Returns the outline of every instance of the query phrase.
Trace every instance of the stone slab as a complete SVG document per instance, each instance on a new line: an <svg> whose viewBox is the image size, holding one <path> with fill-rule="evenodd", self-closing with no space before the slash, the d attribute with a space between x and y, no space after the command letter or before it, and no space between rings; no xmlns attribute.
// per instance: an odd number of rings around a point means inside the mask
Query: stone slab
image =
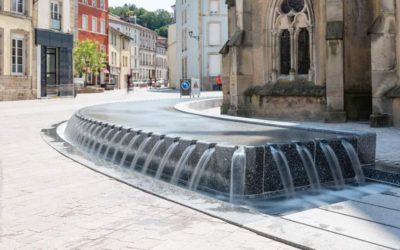
<svg viewBox="0 0 400 250"><path fill-rule="evenodd" d="M396 227L400 229L400 212L389 209L352 201L347 201L332 205L321 207L321 209L329 211L340 214L351 216L357 218L375 222L390 226Z"/></svg>
<svg viewBox="0 0 400 250"><path fill-rule="evenodd" d="M335 213L319 209L313 209L306 211L286 216L284 218L303 224L345 236L350 237L373 244L378 246L396 249L400 246L400 229L387 226L380 224L367 221L356 218Z"/></svg>
<svg viewBox="0 0 400 250"><path fill-rule="evenodd" d="M394 196L396 196L400 197L400 189L394 189L388 192L386 192L386 194Z"/></svg>
<svg viewBox="0 0 400 250"><path fill-rule="evenodd" d="M356 199L356 201L373 205L383 207L390 209L396 210L400 212L400 197L393 196L387 195L383 195L377 194L379 195L373 195L364 197L360 199Z"/></svg>

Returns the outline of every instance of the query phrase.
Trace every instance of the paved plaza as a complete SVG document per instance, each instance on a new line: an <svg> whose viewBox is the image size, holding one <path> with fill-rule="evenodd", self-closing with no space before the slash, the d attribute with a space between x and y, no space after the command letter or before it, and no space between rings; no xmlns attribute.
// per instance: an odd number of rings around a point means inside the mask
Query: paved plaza
<svg viewBox="0 0 400 250"><path fill-rule="evenodd" d="M45 143L40 136L41 129L66 120L78 109L91 105L120 101L153 100L178 97L177 93L148 92L143 89L129 95L122 91L91 95L80 95L75 99L55 99L0 103L0 249L293 249L290 247L214 218L132 188L88 169L62 156ZM211 97L218 95L211 93L207 95Z"/></svg>

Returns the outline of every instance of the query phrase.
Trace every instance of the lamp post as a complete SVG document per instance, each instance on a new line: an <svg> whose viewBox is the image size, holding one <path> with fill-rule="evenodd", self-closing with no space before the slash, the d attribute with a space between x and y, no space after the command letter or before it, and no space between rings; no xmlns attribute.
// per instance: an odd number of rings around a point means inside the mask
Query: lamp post
<svg viewBox="0 0 400 250"><path fill-rule="evenodd" d="M202 57L203 51L203 45L200 41L201 36L199 35L194 35L194 33L193 31L189 31L188 33L190 38L192 38L198 41L199 41L200 45L200 52L198 57L199 65L199 76L200 84L202 87L203 73Z"/></svg>

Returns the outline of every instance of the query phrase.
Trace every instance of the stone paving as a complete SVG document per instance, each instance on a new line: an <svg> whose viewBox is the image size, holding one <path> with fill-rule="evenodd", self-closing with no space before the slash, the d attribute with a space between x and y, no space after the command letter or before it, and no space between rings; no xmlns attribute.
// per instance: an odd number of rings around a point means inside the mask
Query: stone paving
<svg viewBox="0 0 400 250"><path fill-rule="evenodd" d="M0 103L0 249L292 249L289 246L276 242L214 218L137 190L94 172L60 155L45 143L40 137L40 130L67 119L78 109L86 106L111 102L179 97L177 93L166 93L148 92L143 89L129 95L121 91L92 95L81 95L74 99L55 99ZM207 96L216 96L212 93Z"/></svg>

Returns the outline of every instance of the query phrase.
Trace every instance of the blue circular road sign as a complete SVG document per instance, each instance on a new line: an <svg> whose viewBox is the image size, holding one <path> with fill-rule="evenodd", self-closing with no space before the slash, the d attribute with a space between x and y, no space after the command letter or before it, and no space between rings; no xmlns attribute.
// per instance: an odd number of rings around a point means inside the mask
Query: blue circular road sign
<svg viewBox="0 0 400 250"><path fill-rule="evenodd" d="M186 91L187 90L189 90L191 85L190 86L190 82L188 81L183 81L181 85L181 88Z"/></svg>

